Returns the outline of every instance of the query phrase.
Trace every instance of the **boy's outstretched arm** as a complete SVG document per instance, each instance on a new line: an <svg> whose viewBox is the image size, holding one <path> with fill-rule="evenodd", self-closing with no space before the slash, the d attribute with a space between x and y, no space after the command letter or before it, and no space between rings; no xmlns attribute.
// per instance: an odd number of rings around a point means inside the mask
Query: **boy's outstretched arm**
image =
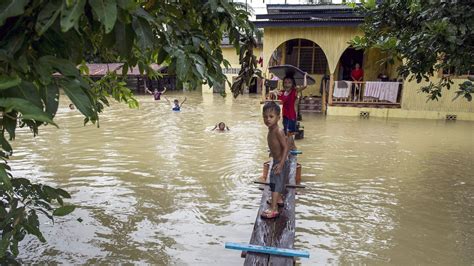
<svg viewBox="0 0 474 266"><path fill-rule="evenodd" d="M169 104L171 105L171 103L167 97L165 96L163 96L168 103Z"/></svg>
<svg viewBox="0 0 474 266"><path fill-rule="evenodd" d="M214 131L218 126L216 123L215 127L210 131Z"/></svg>
<svg viewBox="0 0 474 266"><path fill-rule="evenodd" d="M182 106L187 99L187 98L186 96L180 105L180 108Z"/></svg>
<svg viewBox="0 0 474 266"><path fill-rule="evenodd" d="M165 86L164 89L161 93L162 94L164 94L166 92L167 88Z"/></svg>
<svg viewBox="0 0 474 266"><path fill-rule="evenodd" d="M146 85L146 81L144 85L145 91L146 93L153 94L152 91L150 91Z"/></svg>

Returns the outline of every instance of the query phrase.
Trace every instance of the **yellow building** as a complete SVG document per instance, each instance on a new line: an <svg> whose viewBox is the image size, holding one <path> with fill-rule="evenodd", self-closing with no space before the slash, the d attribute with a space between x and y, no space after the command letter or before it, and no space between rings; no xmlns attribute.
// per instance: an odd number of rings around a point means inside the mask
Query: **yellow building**
<svg viewBox="0 0 474 266"><path fill-rule="evenodd" d="M453 101L457 85L465 81L467 76L455 78L451 90L445 90L439 101L426 100L428 95L420 92L421 84L399 78L396 70L401 61L394 64L381 64L380 60L383 56L380 51L373 49L362 51L351 48L348 43L353 37L364 34L357 27L364 20L349 7L344 5L267 5L267 15L257 15L256 25L264 30L263 47L257 48L256 55L263 58L262 72L269 78L268 67L273 65L290 64L298 67L315 78L316 83L305 90L304 95L321 101L321 112L331 115L360 116L362 111L376 117L426 118L431 119L445 119L453 114L459 120L474 120L474 103L461 98ZM232 67L239 66L235 49L223 47L225 58L230 61ZM352 82L351 74L356 63L361 65L364 73L362 83ZM226 73L230 81L239 72L237 68ZM441 76L435 76L430 80L437 82ZM260 81L256 92L262 92ZM212 92L207 88L203 88L203 92Z"/></svg>

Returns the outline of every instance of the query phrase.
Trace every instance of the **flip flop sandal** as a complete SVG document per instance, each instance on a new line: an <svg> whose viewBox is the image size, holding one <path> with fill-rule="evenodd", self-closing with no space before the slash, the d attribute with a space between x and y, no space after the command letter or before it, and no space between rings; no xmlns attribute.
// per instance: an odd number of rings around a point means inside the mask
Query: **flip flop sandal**
<svg viewBox="0 0 474 266"><path fill-rule="evenodd" d="M280 213L277 211L266 210L261 214L261 218L266 219L274 219L279 217Z"/></svg>

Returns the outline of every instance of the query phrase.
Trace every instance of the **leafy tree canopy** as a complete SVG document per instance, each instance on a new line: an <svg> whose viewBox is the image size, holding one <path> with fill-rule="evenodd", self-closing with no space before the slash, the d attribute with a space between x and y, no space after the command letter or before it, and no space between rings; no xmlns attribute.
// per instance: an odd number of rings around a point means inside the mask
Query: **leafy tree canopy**
<svg viewBox="0 0 474 266"><path fill-rule="evenodd" d="M473 2L469 0L449 0L445 1L423 0L390 0L376 1L363 1L357 8L366 18L361 28L364 33L364 37L357 37L351 41L352 45L358 48L376 47L387 53L387 60L393 60L395 56L404 61L403 65L398 69L401 76L405 78L416 79L417 82L428 81L430 77L437 76L439 72L448 70L450 74L444 75L437 83L429 82L428 86L424 86L420 89L429 95L429 99L437 99L442 96L443 87L449 89L452 84L452 76L474 75L474 29ZM474 89L472 76L461 84L455 98L462 96L471 102Z"/></svg>
<svg viewBox="0 0 474 266"><path fill-rule="evenodd" d="M0 260L7 260L9 256L15 256L19 253L18 244L27 234L32 234L45 241L40 229L38 213L49 217L66 215L74 210L74 206L64 204L62 199L71 197L66 191L41 184L34 184L29 179L13 177L6 160L13 153L9 141L15 138L15 130L19 127L29 127L36 136L41 125L50 124L55 126L54 117L57 111L61 88L85 118L85 122L98 123L100 114L110 98L127 103L131 108L139 105L119 76L113 72L95 83L87 77L86 59L98 55L103 61L123 63L123 75L133 66L138 66L140 70L150 76L159 75L150 68L151 63L167 65L170 72L175 73L178 79L193 88L204 82L211 85L227 81L221 67L230 65L223 57L220 46L222 38L226 36L240 54L242 69L239 80L232 88L235 97L248 85L252 76L258 74L252 49L255 43L253 26L248 20L248 13L240 5L224 0L1 0L0 5L0 109L2 113L0 141L1 146L0 155Z"/></svg>

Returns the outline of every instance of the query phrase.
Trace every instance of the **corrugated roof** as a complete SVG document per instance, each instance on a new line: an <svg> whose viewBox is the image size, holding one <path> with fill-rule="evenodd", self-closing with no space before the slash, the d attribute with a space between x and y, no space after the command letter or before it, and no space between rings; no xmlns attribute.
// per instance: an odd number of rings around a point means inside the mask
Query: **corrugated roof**
<svg viewBox="0 0 474 266"><path fill-rule="evenodd" d="M267 5L268 14L258 15L257 14L255 23L257 27L298 27L339 26L356 26L363 22L363 16L347 5L340 5L334 4L330 5L326 4L320 5Z"/></svg>
<svg viewBox="0 0 474 266"><path fill-rule="evenodd" d="M123 63L107 63L105 64L87 64L87 65L89 69L89 75L92 76L102 76L104 75L108 72L116 72L120 74L121 74ZM136 76L141 75L138 66L136 66L131 69L128 69L128 74L126 75L132 76ZM166 67L156 64L150 64L151 68L156 71L161 71Z"/></svg>
<svg viewBox="0 0 474 266"><path fill-rule="evenodd" d="M329 11L349 11L354 9L346 5L340 4L319 4L315 5L303 4L304 5L298 4L290 4L292 5L286 4L270 4L268 5L267 6L267 12L270 14L274 12L291 11L318 11L322 12Z"/></svg>

